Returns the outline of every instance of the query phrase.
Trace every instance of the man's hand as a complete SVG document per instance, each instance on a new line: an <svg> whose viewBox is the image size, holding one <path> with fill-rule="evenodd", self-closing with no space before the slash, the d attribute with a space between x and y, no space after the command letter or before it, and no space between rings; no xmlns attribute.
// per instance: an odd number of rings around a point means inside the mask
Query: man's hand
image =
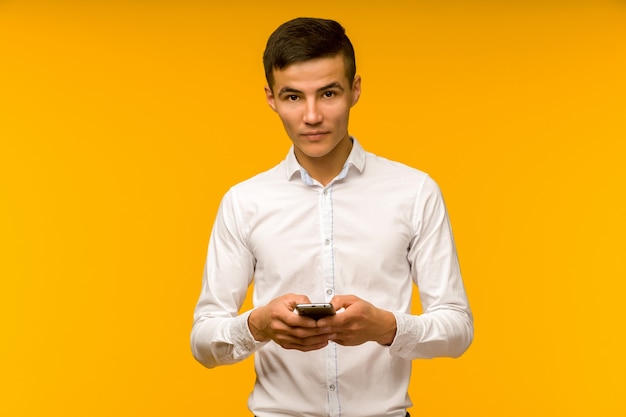
<svg viewBox="0 0 626 417"><path fill-rule="evenodd" d="M309 298L303 295L287 294L275 299L265 306L253 310L248 319L248 324L253 337L258 341L265 341L272 340L286 349L296 349L302 351L310 351L320 349L327 345L329 340L336 336L329 327L318 326L315 320L294 313L296 303L310 303Z"/></svg>
<svg viewBox="0 0 626 417"><path fill-rule="evenodd" d="M331 301L336 310L344 308L345 310L333 316L326 317L317 321L317 326L325 329L330 327L332 332L336 334L331 340L341 345L350 346L355 346L370 341L374 341L384 345L390 345L393 341L395 337L397 326L395 317L391 312L376 307L370 303L353 295L339 295L334 297Z"/></svg>

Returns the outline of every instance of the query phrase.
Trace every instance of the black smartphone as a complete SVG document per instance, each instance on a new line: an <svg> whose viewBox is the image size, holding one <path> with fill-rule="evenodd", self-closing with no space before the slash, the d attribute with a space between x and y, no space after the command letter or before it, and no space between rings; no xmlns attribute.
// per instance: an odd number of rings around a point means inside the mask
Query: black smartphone
<svg viewBox="0 0 626 417"><path fill-rule="evenodd" d="M334 307L329 303L308 303L306 304L297 304L296 307L298 314L312 318L316 320L320 319L320 318L335 314Z"/></svg>

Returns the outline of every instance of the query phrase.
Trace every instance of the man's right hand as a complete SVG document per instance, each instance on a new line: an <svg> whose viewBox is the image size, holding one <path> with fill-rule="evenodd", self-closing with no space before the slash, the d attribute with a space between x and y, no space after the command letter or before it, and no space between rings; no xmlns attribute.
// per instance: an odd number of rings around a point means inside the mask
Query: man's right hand
<svg viewBox="0 0 626 417"><path fill-rule="evenodd" d="M302 351L311 351L325 347L335 335L330 328L318 328L314 319L304 317L294 313L296 304L303 303L311 303L306 295L287 294L275 299L265 306L257 308L251 312L248 318L248 324L253 337L258 341L265 341L272 340L286 349L296 349Z"/></svg>

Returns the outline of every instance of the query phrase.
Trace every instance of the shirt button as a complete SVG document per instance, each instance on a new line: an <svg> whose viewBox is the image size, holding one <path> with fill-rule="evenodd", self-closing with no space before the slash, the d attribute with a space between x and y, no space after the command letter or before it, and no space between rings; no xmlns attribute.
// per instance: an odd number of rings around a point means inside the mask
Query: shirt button
<svg viewBox="0 0 626 417"><path fill-rule="evenodd" d="M324 245L329 245L330 243L330 239L326 239L324 243L326 244Z"/></svg>
<svg viewBox="0 0 626 417"><path fill-rule="evenodd" d="M333 290L331 289L329 289L325 292L329 295L331 295L333 292Z"/></svg>
<svg viewBox="0 0 626 417"><path fill-rule="evenodd" d="M331 384L329 387L329 388L331 391L335 391L336 388L334 384Z"/></svg>

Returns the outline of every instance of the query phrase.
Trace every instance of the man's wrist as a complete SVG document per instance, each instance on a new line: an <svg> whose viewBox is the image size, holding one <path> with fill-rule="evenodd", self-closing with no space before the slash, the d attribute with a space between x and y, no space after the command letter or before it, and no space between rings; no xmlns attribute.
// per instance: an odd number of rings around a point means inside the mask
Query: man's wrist
<svg viewBox="0 0 626 417"><path fill-rule="evenodd" d="M393 342L395 338L397 330L397 324L396 319L394 314L388 311L384 310L384 319L385 327L390 329L382 334L377 341L380 344L386 346L390 346Z"/></svg>
<svg viewBox="0 0 626 417"><path fill-rule="evenodd" d="M261 328L258 324L257 320L260 313L259 309L254 309L248 316L248 327L254 339L258 342L264 342L269 340L265 335Z"/></svg>

